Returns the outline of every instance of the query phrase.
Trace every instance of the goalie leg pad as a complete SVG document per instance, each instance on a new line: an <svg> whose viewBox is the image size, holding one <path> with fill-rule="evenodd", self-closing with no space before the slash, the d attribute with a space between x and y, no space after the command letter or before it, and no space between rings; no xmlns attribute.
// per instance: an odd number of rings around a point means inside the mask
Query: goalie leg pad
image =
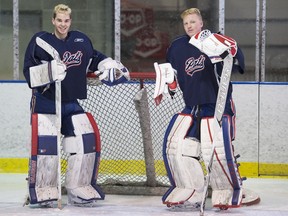
<svg viewBox="0 0 288 216"><path fill-rule="evenodd" d="M238 166L234 154L231 137L230 126L231 117L224 114L222 121L222 131L218 134L213 135L213 126L214 118L203 118L201 122L201 145L203 158L207 167L208 165L211 153L212 141L214 140L216 146L213 161L211 173L212 203L214 207L238 207L241 205L242 197L242 181L238 170Z"/></svg>
<svg viewBox="0 0 288 216"><path fill-rule="evenodd" d="M100 199L104 199L105 195L101 190L96 184L97 176L99 167L100 157L100 137L98 128L96 123L90 113L84 113L71 116L74 128L74 132L75 136L67 137L63 138L63 149L65 153L70 153L68 160L68 168L67 168L65 185L68 193L68 198L70 203L75 204L83 204L88 203L92 201Z"/></svg>
<svg viewBox="0 0 288 216"><path fill-rule="evenodd" d="M197 158L199 157L200 153L200 143L197 141L186 137L187 133L193 122L191 115L180 114L176 114L172 119L165 134L164 141L163 152L163 156L165 165L171 185L172 185L162 198L163 203L169 206L177 205L182 204L191 204L200 203L202 199L204 182L204 176L202 168Z"/></svg>
<svg viewBox="0 0 288 216"><path fill-rule="evenodd" d="M58 199L57 178L58 157L57 154L57 130L55 126L56 119L56 115L41 114L33 113L31 117L32 140L31 151L31 157L29 161L29 170L28 181L30 204L36 204L38 203L54 201Z"/></svg>

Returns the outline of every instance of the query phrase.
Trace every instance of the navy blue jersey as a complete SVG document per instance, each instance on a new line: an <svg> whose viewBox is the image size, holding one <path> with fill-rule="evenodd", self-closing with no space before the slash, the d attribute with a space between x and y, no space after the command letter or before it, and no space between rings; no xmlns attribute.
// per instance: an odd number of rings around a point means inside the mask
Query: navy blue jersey
<svg viewBox="0 0 288 216"><path fill-rule="evenodd" d="M54 34L46 32L40 32L35 34L28 45L25 55L23 72L30 88L31 88L30 81L29 68L40 64L44 61L50 61L54 59L51 56L36 44L36 37L40 37L54 47L58 52L62 61L67 65L67 73L65 79L61 82L62 88L62 101L66 102L73 101L77 99L85 99L87 96L86 73L89 71L96 71L97 69L98 63L107 57L103 54L95 50L94 49L90 40L86 35L78 31L70 31L65 39L65 40L58 39ZM40 93L48 99L55 100L55 83L51 83L49 88L46 86L34 88Z"/></svg>
<svg viewBox="0 0 288 216"><path fill-rule="evenodd" d="M171 44L167 51L166 60L167 62L171 63L172 67L177 71L177 77L180 89L183 93L184 101L186 106L191 106L216 103L218 90L218 82L221 75L222 67L222 63L212 64L209 57L205 54L201 52L198 48L189 43L190 38L188 35L184 35L175 39ZM244 59L243 55L241 51L239 51L239 55L234 56L240 59L237 61L241 64L239 68L233 67L243 74L244 70ZM231 97L232 89L231 83L230 86L227 97L227 101Z"/></svg>

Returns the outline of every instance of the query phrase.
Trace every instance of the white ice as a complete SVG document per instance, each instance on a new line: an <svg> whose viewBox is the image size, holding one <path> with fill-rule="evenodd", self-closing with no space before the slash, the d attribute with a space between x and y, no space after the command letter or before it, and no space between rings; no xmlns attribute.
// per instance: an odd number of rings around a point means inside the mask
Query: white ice
<svg viewBox="0 0 288 216"><path fill-rule="evenodd" d="M0 174L0 215L26 216L41 215L47 215L51 216L58 215L67 215L71 216L75 215L116 216L188 216L199 215L199 211L187 211L177 212L168 210L166 206L161 203L161 196L144 196L106 195L105 200L101 201L98 201L96 207L75 207L66 204L67 200L67 196L63 196L63 209L58 209L55 203L55 208L38 208L27 206L23 207L23 203L27 192L26 181L26 175L22 174ZM245 188L246 188L255 192L261 197L261 201L258 205L247 206L235 209L229 209L225 211L220 211L217 209L211 207L211 200L208 199L205 211L205 215L210 216L215 215L250 216L288 216L288 179L264 178L250 178L244 182Z"/></svg>

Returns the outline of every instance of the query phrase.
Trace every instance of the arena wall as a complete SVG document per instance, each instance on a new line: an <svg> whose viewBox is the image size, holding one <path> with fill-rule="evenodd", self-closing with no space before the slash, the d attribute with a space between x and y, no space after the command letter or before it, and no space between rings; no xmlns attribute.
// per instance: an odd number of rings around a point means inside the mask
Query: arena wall
<svg viewBox="0 0 288 216"><path fill-rule="evenodd" d="M241 163L241 168L247 176L258 176L262 175L273 176L288 176L288 152L287 148L288 130L288 118L287 114L288 106L288 102L287 98L288 92L288 83L267 83L245 82L233 82L234 96L237 112L237 125L236 140L234 141L235 151L242 156L237 160ZM22 81L0 81L0 98L1 102L0 119L0 129L1 133L0 140L1 149L0 154L0 172L11 172L18 173L27 172L28 168L28 160L30 148L30 112L29 107L31 92L26 83Z"/></svg>

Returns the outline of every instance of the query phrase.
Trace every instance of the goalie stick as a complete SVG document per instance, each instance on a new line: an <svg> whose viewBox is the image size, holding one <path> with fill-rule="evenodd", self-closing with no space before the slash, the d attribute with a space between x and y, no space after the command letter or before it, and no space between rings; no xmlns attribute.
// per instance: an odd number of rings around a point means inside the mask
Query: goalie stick
<svg viewBox="0 0 288 216"><path fill-rule="evenodd" d="M213 137L211 153L207 167L206 181L205 182L204 188L203 197L200 209L200 216L204 216L204 211L206 200L208 193L208 189L210 181L210 177L215 151L215 147L214 137L218 132L222 130L221 123L225 107L228 91L230 80L233 62L233 58L231 54L229 53L224 59L223 61L224 63L222 71L221 78L219 85L218 93L216 103L214 116L213 127L213 134L212 139Z"/></svg>
<svg viewBox="0 0 288 216"><path fill-rule="evenodd" d="M58 179L57 178L58 184L58 208L61 209L62 207L62 202L61 181L61 156L60 158L61 152L61 102L61 81L56 81L55 84L55 96L56 116L57 137L57 147L58 163L58 167L57 171ZM60 56L57 50L52 46L44 40L37 36L36 41L37 45L43 49L53 57L56 61L60 62L61 60Z"/></svg>

